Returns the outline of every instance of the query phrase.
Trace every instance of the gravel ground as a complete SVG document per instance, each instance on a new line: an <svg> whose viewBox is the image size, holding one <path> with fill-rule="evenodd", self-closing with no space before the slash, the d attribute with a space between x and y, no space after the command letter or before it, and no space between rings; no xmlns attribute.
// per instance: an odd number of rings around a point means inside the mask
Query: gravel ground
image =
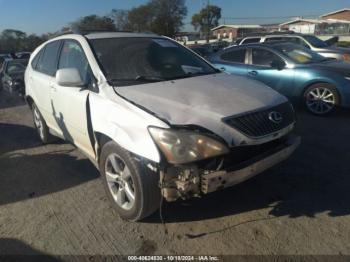
<svg viewBox="0 0 350 262"><path fill-rule="evenodd" d="M266 255L321 254L335 255L350 254L350 124L348 112L342 112L332 118L319 118L298 111L298 125L295 132L302 136L302 145L288 161L238 186L196 200L166 204L164 208L165 226L160 222L158 213L141 223L132 223L124 221L114 214L106 198L98 172L88 160L71 145L60 142L50 145L41 145L33 128L30 110L18 99L0 92L0 254L38 254L61 255L165 254L220 255L228 254L251 255L262 254Z"/></svg>

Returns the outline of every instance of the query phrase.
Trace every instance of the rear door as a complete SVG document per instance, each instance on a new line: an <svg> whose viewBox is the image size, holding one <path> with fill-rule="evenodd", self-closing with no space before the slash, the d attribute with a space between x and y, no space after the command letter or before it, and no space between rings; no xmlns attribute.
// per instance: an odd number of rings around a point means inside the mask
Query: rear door
<svg viewBox="0 0 350 262"><path fill-rule="evenodd" d="M273 52L269 50L264 48L254 47L249 50L249 63L247 66L247 76L253 79L260 81L283 94L288 96L293 86L294 80L294 69L290 68L285 68L281 70L272 67L271 64L272 62L278 60L285 62L280 56Z"/></svg>
<svg viewBox="0 0 350 262"><path fill-rule="evenodd" d="M57 60L58 52L62 41L54 41L49 43L42 49L33 60L31 65L33 69L29 77L29 82L34 98L36 104L44 118L48 126L51 128L55 125L55 121L51 113L51 106L50 89L52 85L55 81L55 76L57 68Z"/></svg>
<svg viewBox="0 0 350 262"><path fill-rule="evenodd" d="M91 157L94 157L94 153L91 142L88 130L89 126L88 120L89 120L88 112L89 108L88 97L90 90L89 88L92 83L92 72L84 52L80 44L74 40L64 40L58 62L58 69L71 68L75 68L78 70L83 81L87 85L84 87L68 86L59 86L56 81L51 89L51 108L55 121L55 129L67 140L73 143Z"/></svg>
<svg viewBox="0 0 350 262"><path fill-rule="evenodd" d="M219 69L231 74L242 75L246 75L247 71L247 65L246 67L247 57L247 49L242 47L243 48L236 48L232 49L232 48L219 53L216 58L216 61L214 61L215 66Z"/></svg>

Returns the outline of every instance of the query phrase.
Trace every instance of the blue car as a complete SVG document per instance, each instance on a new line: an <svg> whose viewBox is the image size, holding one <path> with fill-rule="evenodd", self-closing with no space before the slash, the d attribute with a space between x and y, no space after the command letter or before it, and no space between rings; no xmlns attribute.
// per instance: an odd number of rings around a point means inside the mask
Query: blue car
<svg viewBox="0 0 350 262"><path fill-rule="evenodd" d="M325 115L335 111L338 106L350 108L350 63L338 61L331 58L326 58L312 51L301 46L284 42L270 42L272 43L241 45L243 46L234 46L213 54L207 59L218 68L230 74L240 75L255 79L264 83L287 97L292 101L301 101L310 112L317 115Z"/></svg>

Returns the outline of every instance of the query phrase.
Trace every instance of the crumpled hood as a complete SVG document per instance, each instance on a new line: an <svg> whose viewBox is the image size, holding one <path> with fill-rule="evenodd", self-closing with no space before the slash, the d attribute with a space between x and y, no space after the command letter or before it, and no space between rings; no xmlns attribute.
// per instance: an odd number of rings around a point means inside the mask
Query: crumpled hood
<svg viewBox="0 0 350 262"><path fill-rule="evenodd" d="M151 111L161 118L166 120L173 125L196 125L204 127L219 135L223 135L224 130L221 119L225 117L243 113L261 108L271 107L287 101L287 99L272 89L256 81L238 76L234 76L223 73L195 77L178 80L144 84L131 86L115 87L117 93L127 99Z"/></svg>

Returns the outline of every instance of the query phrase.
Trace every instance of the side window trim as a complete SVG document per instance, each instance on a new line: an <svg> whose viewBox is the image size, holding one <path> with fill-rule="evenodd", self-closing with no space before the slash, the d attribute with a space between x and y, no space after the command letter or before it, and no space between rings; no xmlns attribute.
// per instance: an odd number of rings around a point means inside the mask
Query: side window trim
<svg viewBox="0 0 350 262"><path fill-rule="evenodd" d="M249 59L249 65L257 67L266 68L271 68L271 66L267 65L257 65L253 64L253 48L250 48L249 54L250 52ZM285 59L278 54L273 51L270 50L266 48L256 47L254 47L255 49L264 50L274 54L276 56L284 62L287 63Z"/></svg>

